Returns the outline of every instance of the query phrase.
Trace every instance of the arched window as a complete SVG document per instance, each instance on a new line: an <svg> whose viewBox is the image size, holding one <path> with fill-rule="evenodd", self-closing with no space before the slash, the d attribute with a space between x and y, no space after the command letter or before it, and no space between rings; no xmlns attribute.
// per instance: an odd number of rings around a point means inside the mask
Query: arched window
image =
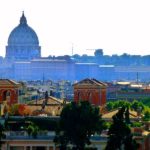
<svg viewBox="0 0 150 150"><path fill-rule="evenodd" d="M3 99L1 100L5 101L8 100L9 102L10 98L10 94L11 95L10 91L7 91L7 90L3 92Z"/></svg>
<svg viewBox="0 0 150 150"><path fill-rule="evenodd" d="M92 102L92 93L90 91L88 94L88 99L91 104Z"/></svg>
<svg viewBox="0 0 150 150"><path fill-rule="evenodd" d="M81 92L78 92L78 100L81 101L82 99L82 97Z"/></svg>

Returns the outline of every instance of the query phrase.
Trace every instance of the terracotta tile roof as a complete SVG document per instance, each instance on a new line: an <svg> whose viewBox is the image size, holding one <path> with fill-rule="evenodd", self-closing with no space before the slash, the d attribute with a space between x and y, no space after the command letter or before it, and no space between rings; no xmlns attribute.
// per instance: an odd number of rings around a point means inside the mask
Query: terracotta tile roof
<svg viewBox="0 0 150 150"><path fill-rule="evenodd" d="M53 115L52 116L60 115L61 111L63 107L64 101L60 99L54 98L56 97L49 96L49 98L47 102L47 106L46 104L44 110L42 110L42 106L43 102L45 99L38 100L36 104L36 101L34 101L30 102L30 103L27 107L31 110L30 115L45 114L49 115L47 116L51 115L49 116Z"/></svg>
<svg viewBox="0 0 150 150"><path fill-rule="evenodd" d="M111 119L118 111L118 109L111 111L106 113L102 115L102 118L107 119ZM137 118L138 116L137 117L137 112L129 110L130 115L128 116L131 118Z"/></svg>
<svg viewBox="0 0 150 150"><path fill-rule="evenodd" d="M50 96L49 97L47 103L48 104L55 104L62 105L64 101L60 99ZM43 104L43 101L46 99L39 99L41 100L37 100L37 104ZM35 99L34 101L31 101L30 104L36 104L36 103Z"/></svg>
<svg viewBox="0 0 150 150"><path fill-rule="evenodd" d="M31 110L30 115L32 116L36 115L35 116L42 114L47 114L49 116L56 116L60 115L61 111L63 107L64 106L45 106L44 110L43 111L41 106L37 106L36 105L32 106L26 106Z"/></svg>
<svg viewBox="0 0 150 150"><path fill-rule="evenodd" d="M87 79L84 79L80 81L77 83L73 84L73 86L81 84L94 84L100 86L106 87L108 85L104 83L93 78L94 79L85 78Z"/></svg>
<svg viewBox="0 0 150 150"><path fill-rule="evenodd" d="M6 79L0 79L0 87L5 86L19 86L20 84L12 80Z"/></svg>

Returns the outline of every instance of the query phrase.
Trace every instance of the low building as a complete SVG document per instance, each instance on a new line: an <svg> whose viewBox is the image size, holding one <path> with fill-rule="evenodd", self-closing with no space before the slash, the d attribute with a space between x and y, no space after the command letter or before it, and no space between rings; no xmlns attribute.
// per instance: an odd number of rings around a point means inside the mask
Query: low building
<svg viewBox="0 0 150 150"><path fill-rule="evenodd" d="M150 86L145 84L146 83L142 83L138 82L140 83L128 82L118 82L114 84L112 83L108 83L107 92L108 90L107 95L107 100L131 100L131 101L136 99L137 100L145 98L149 98L150 96Z"/></svg>
<svg viewBox="0 0 150 150"><path fill-rule="evenodd" d="M59 148L53 141L55 136L55 132L54 132L56 125L57 121L59 120L59 116L45 117L30 117L32 116L26 117L18 117L12 116L14 117L9 117L8 121L7 119L7 123L8 125L10 130L9 131L5 131L4 133L6 137L3 140L2 138L3 143L2 146L2 150L59 150ZM99 150L104 149L107 141L107 136L95 135L91 137L91 143L90 147L97 148L97 150ZM29 121L36 122L41 126L41 127L39 131L35 137L31 135L29 135L28 131L24 129L25 124L26 126L31 122ZM1 117L0 119L0 122L4 121ZM47 129L47 130L44 129L48 128Z"/></svg>

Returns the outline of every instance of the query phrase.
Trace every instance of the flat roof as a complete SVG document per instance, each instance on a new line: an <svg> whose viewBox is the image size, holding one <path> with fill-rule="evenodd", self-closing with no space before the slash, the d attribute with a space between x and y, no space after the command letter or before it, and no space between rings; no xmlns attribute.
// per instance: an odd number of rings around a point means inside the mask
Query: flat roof
<svg viewBox="0 0 150 150"><path fill-rule="evenodd" d="M98 65L95 63L76 63L74 64L81 65Z"/></svg>
<svg viewBox="0 0 150 150"><path fill-rule="evenodd" d="M107 67L105 68L110 67L116 67L113 65L99 65L99 67Z"/></svg>
<svg viewBox="0 0 150 150"><path fill-rule="evenodd" d="M31 62L68 62L65 60L53 59L35 59L31 60Z"/></svg>

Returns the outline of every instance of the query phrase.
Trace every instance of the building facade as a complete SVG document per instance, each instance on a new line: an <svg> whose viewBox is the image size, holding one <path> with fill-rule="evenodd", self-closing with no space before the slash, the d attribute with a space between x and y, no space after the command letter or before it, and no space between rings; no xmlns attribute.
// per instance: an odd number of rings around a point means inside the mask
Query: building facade
<svg viewBox="0 0 150 150"><path fill-rule="evenodd" d="M106 86L107 88L106 84L95 79L85 79L73 85L74 87L74 100L75 102L84 101L88 101L92 104L96 105L97 106L101 106L106 104Z"/></svg>
<svg viewBox="0 0 150 150"><path fill-rule="evenodd" d="M6 102L7 104L11 104L10 105L18 102L18 89L19 91L20 84L16 82L11 80L5 79L4 80L0 79L0 103L3 104L1 103Z"/></svg>

